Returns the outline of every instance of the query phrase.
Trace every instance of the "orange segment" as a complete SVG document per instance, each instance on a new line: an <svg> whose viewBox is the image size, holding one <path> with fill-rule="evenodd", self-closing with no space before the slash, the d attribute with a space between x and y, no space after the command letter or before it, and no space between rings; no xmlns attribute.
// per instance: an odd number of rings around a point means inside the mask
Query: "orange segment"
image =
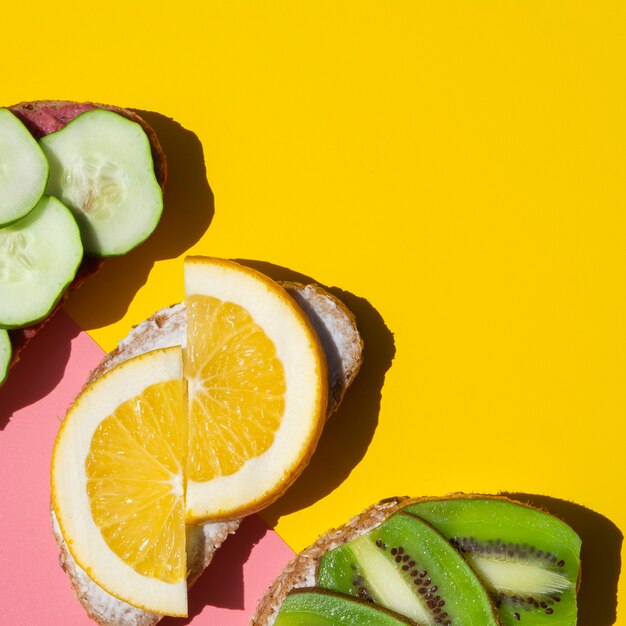
<svg viewBox="0 0 626 626"><path fill-rule="evenodd" d="M178 380L148 386L140 395L121 404L112 415L104 419L95 431L86 461L87 487L92 517L110 548L140 574L157 578L166 582L175 582L184 577L186 565L184 520L185 516L182 462L186 455L184 420L180 416L183 404L182 386Z"/></svg>
<svg viewBox="0 0 626 626"><path fill-rule="evenodd" d="M280 425L285 406L284 394L286 387L284 369L277 356L275 347L263 330L241 306L211 297L195 295L187 298L188 324L188 347L185 354L185 367L190 389L189 421L190 437L188 477L195 481L204 481L233 474L249 459L260 455L267 451L273 442L275 433Z"/></svg>
<svg viewBox="0 0 626 626"><path fill-rule="evenodd" d="M130 359L111 369L88 386L75 401L62 424L54 447L51 472L52 505L63 536L75 561L95 583L110 594L138 608L155 613L183 616L187 611L185 508L184 472L187 455L187 432L181 347L177 346L153 351Z"/></svg>
<svg viewBox="0 0 626 626"><path fill-rule="evenodd" d="M325 420L327 395L327 379L325 358L317 336L304 312L279 284L250 268L226 260L203 257L188 257L185 262L185 288L188 319L184 369L188 383L190 439L186 493L187 521L195 523L240 517L259 510L277 498L297 477L306 465L316 446Z"/></svg>

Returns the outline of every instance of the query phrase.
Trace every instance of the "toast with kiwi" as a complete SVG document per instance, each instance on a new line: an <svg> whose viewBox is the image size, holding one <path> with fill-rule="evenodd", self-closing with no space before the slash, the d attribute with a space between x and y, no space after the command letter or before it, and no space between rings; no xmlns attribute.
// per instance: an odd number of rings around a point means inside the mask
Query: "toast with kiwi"
<svg viewBox="0 0 626 626"><path fill-rule="evenodd" d="M285 289L307 315L319 339L327 360L328 392L327 416L333 413L338 407L346 391L356 377L362 362L363 344L353 315L341 301L316 284L282 283ZM110 595L91 580L72 558L53 512L53 533L60 550L60 562L69 577L79 599L92 619L104 626L151 626L159 621L163 616L136 608ZM186 304L180 303L159 311L133 329L91 374L85 386L89 385L115 367L134 357L156 349L185 344L186 324ZM241 519L187 526L187 558L188 584L192 585L210 563L215 552L229 535L236 531Z"/></svg>
<svg viewBox="0 0 626 626"><path fill-rule="evenodd" d="M55 168L59 170L60 154L72 160L72 136L68 138L63 133L77 122L82 114L97 111L132 123L138 134L143 133L149 145L149 154L145 161L151 169L156 183L150 186L156 208L153 212L151 228L155 227L160 215L158 207L162 200L168 174L166 157L155 131L140 115L126 108L98 103L51 100L40 100L20 103L5 108L30 132L34 139L42 145L48 159L51 163L45 193L56 197L64 193L54 179ZM79 223L82 241L85 251L77 267L53 299L49 309L34 316L35 321L24 324L9 320L4 323L10 342L10 348L7 352L7 371L19 360L21 352L46 323L62 305L70 291L77 288L101 267L108 253L101 254L97 249L90 253L86 241L90 236L84 234L92 227L87 223L84 228ZM97 155L86 165L90 172L97 169L100 174L111 177L111 165L97 160L101 158ZM88 198L93 210L97 210L97 199L92 196ZM111 187L109 179L101 188L110 193ZM93 133L93 128L83 128L79 133ZM92 126L97 126L99 120L92 121ZM44 141L52 144L46 148ZM15 246L10 241L6 247ZM57 147L60 137L62 145ZM15 227L17 222L9 225ZM35 207L29 215L35 212Z"/></svg>
<svg viewBox="0 0 626 626"><path fill-rule="evenodd" d="M330 530L293 559L264 594L251 621L250 626L279 626L315 623L351 625L362 623L355 608L361 603L385 609L380 616L368 616L367 624L408 623L429 626L517 624L575 626L577 619L576 595L580 582L580 538L567 524L546 512L503 497L472 494L455 494L438 498L390 498L371 506L339 528ZM389 610L398 621L390 623Z"/></svg>

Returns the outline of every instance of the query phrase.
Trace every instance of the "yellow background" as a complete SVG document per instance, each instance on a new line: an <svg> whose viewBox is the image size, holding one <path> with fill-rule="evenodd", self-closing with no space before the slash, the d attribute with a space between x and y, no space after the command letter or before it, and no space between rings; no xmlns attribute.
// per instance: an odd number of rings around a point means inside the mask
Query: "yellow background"
<svg viewBox="0 0 626 626"><path fill-rule="evenodd" d="M356 312L367 345L364 371L325 434L311 467L285 499L264 514L293 549L301 549L318 535L381 497L467 491L524 493L536 503L547 503L579 528L587 547L581 624L610 624L616 619L616 590L624 602L626 585L617 583L621 534L626 527L626 459L626 5L621 2L458 1L454 2L183 2L67 2L57 5L37 1L4 5L0 27L2 104L46 98L101 101L147 111L167 150L172 171L165 221L153 240L126 257L112 262L68 303L68 311L106 351L149 313L182 298L181 267L185 251L248 260L278 278L300 273L338 291Z"/></svg>

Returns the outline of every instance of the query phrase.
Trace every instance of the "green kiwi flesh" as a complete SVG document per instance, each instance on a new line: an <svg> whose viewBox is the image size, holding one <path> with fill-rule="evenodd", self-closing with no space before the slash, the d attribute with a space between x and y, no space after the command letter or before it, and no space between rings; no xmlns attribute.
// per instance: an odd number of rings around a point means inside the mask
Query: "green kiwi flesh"
<svg viewBox="0 0 626 626"><path fill-rule="evenodd" d="M284 601L274 623L274 626L364 626L419 626L414 621L368 602L326 590L314 589L299 589L290 593Z"/></svg>
<svg viewBox="0 0 626 626"><path fill-rule="evenodd" d="M316 581L319 586L374 602L427 626L452 626L458 624L469 626L486 626L499 624L498 615L483 584L461 556L450 544L445 537L426 522L407 512L401 512L393 515L378 527L326 553L319 562Z"/></svg>
<svg viewBox="0 0 626 626"><path fill-rule="evenodd" d="M442 499L422 500L403 509L420 517L438 529L470 564L488 587L500 612L502 623L506 626L521 624L528 626L575 626L577 619L576 591L579 577L581 540L569 526L557 518L540 510L502 498L462 496Z"/></svg>

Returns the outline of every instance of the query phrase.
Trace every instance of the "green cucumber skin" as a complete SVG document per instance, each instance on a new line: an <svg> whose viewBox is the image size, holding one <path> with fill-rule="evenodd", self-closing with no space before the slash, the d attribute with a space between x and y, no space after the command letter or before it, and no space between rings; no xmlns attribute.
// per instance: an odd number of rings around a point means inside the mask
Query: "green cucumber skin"
<svg viewBox="0 0 626 626"><path fill-rule="evenodd" d="M50 163L50 175L45 192L56 197L69 207L79 225L84 248L89 255L104 258L124 255L145 241L157 227L163 213L163 193L156 176L149 138L139 124L111 111L100 109L93 109L80 114L61 129L42 137L39 142ZM138 174L139 183L132 183L141 187L141 194L134 192L137 201L112 220L107 220L104 226L73 203L72 196L73 192L67 188L69 162L74 162L73 154L85 154L97 152L96 147L87 146L75 152L72 144L89 144L82 140L81 133L90 132L89 124L98 125L107 124L117 126L116 133L125 127L137 135L131 148L138 157L130 160L143 166L142 171L119 168L125 174ZM136 223L142 224L138 231L133 231L132 237L126 236ZM144 213L139 212L139 199L146 204ZM136 220L142 216L146 221Z"/></svg>
<svg viewBox="0 0 626 626"><path fill-rule="evenodd" d="M563 592L560 602L554 605L552 614L546 614L543 609L530 610L504 603L499 607L501 619L504 626L515 626L519 624L530 626L575 626L577 622L576 590L579 574L581 541L577 534L564 522L549 514L522 504L496 498L456 497L443 499L424 500L410 505L403 509L426 520L441 532L449 539L460 536L472 537L480 541L499 539L504 542L534 544L544 550L551 550L566 562L562 570L572 584L572 588ZM521 619L514 617L517 612Z"/></svg>
<svg viewBox="0 0 626 626"><path fill-rule="evenodd" d="M17 222L27 216L37 205L43 196L49 179L50 171L49 163L43 151L38 143L27 128L19 118L7 108L0 108L0 115L10 115L23 129L25 134L32 139L32 147L41 154L40 165L43 166L44 174L40 187L40 191L36 200L32 203L28 209L13 217L4 221L0 220L0 228L5 228Z"/></svg>
<svg viewBox="0 0 626 626"><path fill-rule="evenodd" d="M419 626L413 621L367 602L363 602L347 596L318 589L301 589L289 594L283 603L273 626L407 626Z"/></svg>
<svg viewBox="0 0 626 626"><path fill-rule="evenodd" d="M4 383L7 378L12 355L12 347L8 331L0 329L0 386Z"/></svg>
<svg viewBox="0 0 626 626"><path fill-rule="evenodd" d="M401 545L416 563L413 569L433 571L431 585L437 584L437 593L446 599L445 611L449 614L452 623L457 623L462 616L464 626L496 626L500 623L497 612L483 584L464 560L440 533L429 524L407 512L400 512L391 516L381 525L365 534L375 545L378 540L385 548L380 548L388 560L395 561L395 556L391 554L392 547ZM342 593L356 595L353 578L358 573L367 581L367 574L351 556L350 541L326 553L318 565L317 582L321 587L329 588ZM412 584L413 580L408 573L401 574ZM375 602L380 600L374 595Z"/></svg>
<svg viewBox="0 0 626 626"><path fill-rule="evenodd" d="M8 330L27 327L37 323L47 317L61 299L74 278L82 260L83 254L79 230L71 211L56 198L49 196L44 196L38 205L28 215L4 230L23 228L27 229L31 223L39 217L39 207L45 203L51 203L55 205L56 210L60 211L65 217L68 230L76 244L75 257L72 267L72 271L68 272L65 282L61 285L53 298L48 299L36 313L29 317L9 320L9 318L4 318L0 314L0 329ZM0 281L0 288L2 288L2 281ZM0 231L0 237L4 234ZM44 205L41 210L45 209Z"/></svg>

